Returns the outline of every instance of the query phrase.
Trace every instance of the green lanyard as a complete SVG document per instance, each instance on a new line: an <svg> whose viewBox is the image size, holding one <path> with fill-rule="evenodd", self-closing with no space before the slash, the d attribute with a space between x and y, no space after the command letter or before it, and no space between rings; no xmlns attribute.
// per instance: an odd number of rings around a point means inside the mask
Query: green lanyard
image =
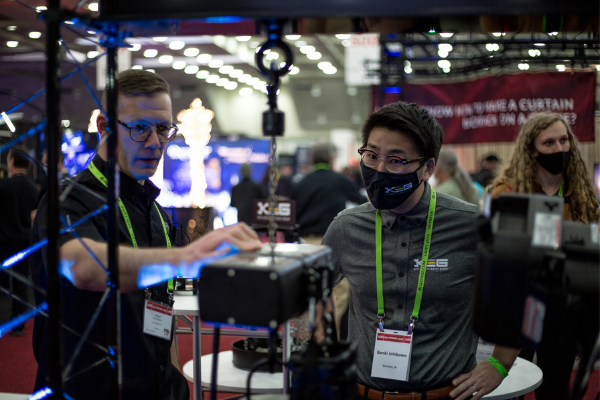
<svg viewBox="0 0 600 400"><path fill-rule="evenodd" d="M117 199L123 218L124 218L134 249L138 247L137 244L130 219L128 213L124 204L120 198ZM97 167L91 161L88 166L88 168L95 177L106 187L108 187L108 183L107 179ZM167 231L167 227L155 201L154 204L156 208L163 227L165 237L167 245L167 248L171 248L171 243ZM168 283L168 290L172 292L173 290L173 280L171 279Z"/></svg>
<svg viewBox="0 0 600 400"><path fill-rule="evenodd" d="M558 196L563 197L563 194L565 182L563 178L561 185L558 192Z"/></svg>
<svg viewBox="0 0 600 400"><path fill-rule="evenodd" d="M436 193L432 187L425 235L420 268L419 279L415 299L413 311L411 317L411 322L407 333L412 334L415 324L418 319L423 292L426 271L429 254L435 211L436 201ZM378 316L380 323L380 328L383 329L383 319L385 315L382 278L382 220L380 210L377 210L376 215L376 272L377 290Z"/></svg>

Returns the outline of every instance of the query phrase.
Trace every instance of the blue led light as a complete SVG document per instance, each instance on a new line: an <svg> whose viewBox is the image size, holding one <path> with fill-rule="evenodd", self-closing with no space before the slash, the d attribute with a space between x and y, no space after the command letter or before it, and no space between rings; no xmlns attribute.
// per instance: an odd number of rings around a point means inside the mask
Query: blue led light
<svg viewBox="0 0 600 400"><path fill-rule="evenodd" d="M220 17L208 17L204 20L208 23L232 23L239 22L244 20L244 18L239 17L227 16L224 16Z"/></svg>
<svg viewBox="0 0 600 400"><path fill-rule="evenodd" d="M384 93L400 93L401 91L400 87L394 86L390 86L392 87L384 87L383 90Z"/></svg>
<svg viewBox="0 0 600 400"><path fill-rule="evenodd" d="M22 314L0 325L0 337L4 336L8 332L17 327L23 324L28 320L43 311L47 310L47 304L43 303L42 305L32 310Z"/></svg>
<svg viewBox="0 0 600 400"><path fill-rule="evenodd" d="M45 387L35 392L28 397L28 400L38 400L46 398L50 395L54 393L53 392L49 387Z"/></svg>

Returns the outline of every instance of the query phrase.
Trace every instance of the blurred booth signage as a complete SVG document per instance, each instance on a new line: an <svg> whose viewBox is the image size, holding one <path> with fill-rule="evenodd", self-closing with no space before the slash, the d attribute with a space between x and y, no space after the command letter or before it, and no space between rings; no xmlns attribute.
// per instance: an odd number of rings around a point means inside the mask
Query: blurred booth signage
<svg viewBox="0 0 600 400"><path fill-rule="evenodd" d="M375 85L379 84L380 80L379 74L374 71L379 70L379 65L381 57L379 34L355 34L351 36L349 45L345 49L345 83L349 86L362 86Z"/></svg>
<svg viewBox="0 0 600 400"><path fill-rule="evenodd" d="M550 112L560 114L566 119L579 141L594 141L594 112L596 101L596 72L565 73L561 72L549 72L547 73L524 73L516 75L503 75L487 77L467 82L440 84L406 84L405 101L422 105L436 118L444 133L444 143L510 142L514 140L524 122L532 114ZM397 100L391 96L386 96L386 104Z"/></svg>
<svg viewBox="0 0 600 400"><path fill-rule="evenodd" d="M268 225L269 221L270 215L275 215L275 221L279 226L294 227L296 220L295 200L276 201L273 209L270 208L268 199L254 199L254 205L253 224L258 225Z"/></svg>

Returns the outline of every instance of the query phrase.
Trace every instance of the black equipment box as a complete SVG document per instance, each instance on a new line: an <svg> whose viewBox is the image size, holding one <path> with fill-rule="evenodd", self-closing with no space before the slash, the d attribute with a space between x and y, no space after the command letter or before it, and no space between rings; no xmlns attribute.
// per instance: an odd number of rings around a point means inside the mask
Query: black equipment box
<svg viewBox="0 0 600 400"><path fill-rule="evenodd" d="M199 281L199 294L200 316L203 321L229 324L248 325L269 327L274 329L284 322L306 310L308 303L309 269L328 270L331 275L333 270L330 247L324 246L301 244L278 243L272 253L270 244L265 244L261 250L253 252L243 252L214 262L203 267Z"/></svg>

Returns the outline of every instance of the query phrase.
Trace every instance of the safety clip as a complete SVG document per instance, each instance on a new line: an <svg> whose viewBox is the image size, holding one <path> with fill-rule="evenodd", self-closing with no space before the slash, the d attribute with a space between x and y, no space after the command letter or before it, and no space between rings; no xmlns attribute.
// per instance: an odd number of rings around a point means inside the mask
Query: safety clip
<svg viewBox="0 0 600 400"><path fill-rule="evenodd" d="M412 335L414 328L415 325L418 320L418 318L416 317L412 317L412 315L410 319L411 321L409 325L407 333L410 335Z"/></svg>
<svg viewBox="0 0 600 400"><path fill-rule="evenodd" d="M383 320L385 317L385 313L383 314L378 314L377 316L379 320L379 322L378 327L381 332L384 332L384 327Z"/></svg>

